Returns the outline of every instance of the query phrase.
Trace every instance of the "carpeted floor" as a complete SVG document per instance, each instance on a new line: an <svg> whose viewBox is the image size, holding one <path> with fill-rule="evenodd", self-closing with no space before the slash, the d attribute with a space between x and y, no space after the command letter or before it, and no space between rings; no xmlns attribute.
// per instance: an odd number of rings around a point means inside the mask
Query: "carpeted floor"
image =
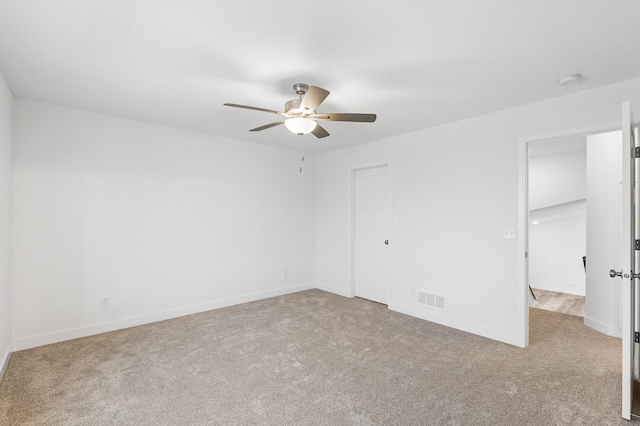
<svg viewBox="0 0 640 426"><path fill-rule="evenodd" d="M620 418L620 341L586 328L579 317L532 309L530 348L520 349L390 311L385 306L359 299L348 299L317 290L313 290L14 353L0 388L0 424L5 425L618 425L628 424Z"/></svg>

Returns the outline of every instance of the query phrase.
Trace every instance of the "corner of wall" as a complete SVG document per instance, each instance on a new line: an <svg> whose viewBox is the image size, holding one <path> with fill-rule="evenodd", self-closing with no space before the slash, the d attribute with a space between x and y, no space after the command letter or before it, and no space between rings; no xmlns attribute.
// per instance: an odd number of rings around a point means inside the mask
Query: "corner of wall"
<svg viewBox="0 0 640 426"><path fill-rule="evenodd" d="M12 166L14 135L13 114L14 97L0 69L0 197L0 234L1 238L0 244L0 382L8 366L12 348L12 304L11 245L12 188Z"/></svg>
<svg viewBox="0 0 640 426"><path fill-rule="evenodd" d="M320 282L316 282L316 288L324 291L345 297L350 298L354 297L350 290L340 287Z"/></svg>

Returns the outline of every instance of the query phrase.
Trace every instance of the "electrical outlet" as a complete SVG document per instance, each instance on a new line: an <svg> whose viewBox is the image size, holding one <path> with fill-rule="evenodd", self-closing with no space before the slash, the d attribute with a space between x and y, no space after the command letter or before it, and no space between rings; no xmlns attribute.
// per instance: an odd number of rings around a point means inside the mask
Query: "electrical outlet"
<svg viewBox="0 0 640 426"><path fill-rule="evenodd" d="M103 295L101 296L100 297L100 307L108 307L110 302L109 296L107 295Z"/></svg>
<svg viewBox="0 0 640 426"><path fill-rule="evenodd" d="M289 276L288 270L286 267L283 272L283 277L285 277L285 278Z"/></svg>
<svg viewBox="0 0 640 426"><path fill-rule="evenodd" d="M410 293L411 295L415 295L416 293L416 289L413 285L411 288L410 286Z"/></svg>

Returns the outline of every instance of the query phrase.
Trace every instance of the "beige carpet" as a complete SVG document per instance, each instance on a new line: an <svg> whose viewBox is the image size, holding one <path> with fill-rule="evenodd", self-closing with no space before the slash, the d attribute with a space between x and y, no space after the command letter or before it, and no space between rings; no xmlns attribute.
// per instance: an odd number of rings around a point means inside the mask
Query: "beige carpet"
<svg viewBox="0 0 640 426"><path fill-rule="evenodd" d="M628 424L620 418L620 342L586 328L579 317L531 309L531 346L524 350L389 311L385 306L359 299L349 299L313 290L143 326L14 353L0 389L0 425L619 425Z"/></svg>

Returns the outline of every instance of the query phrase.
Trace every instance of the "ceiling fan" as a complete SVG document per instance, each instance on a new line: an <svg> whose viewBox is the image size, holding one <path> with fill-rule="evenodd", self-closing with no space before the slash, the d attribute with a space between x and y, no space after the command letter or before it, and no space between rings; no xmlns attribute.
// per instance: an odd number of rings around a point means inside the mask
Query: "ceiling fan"
<svg viewBox="0 0 640 426"><path fill-rule="evenodd" d="M330 92L324 89L314 86L308 86L307 84L299 83L293 86L295 93L299 95L299 99L293 99L285 103L285 112L230 103L223 104L226 106L259 111L277 114L284 119L249 130L251 131L260 131L283 124L293 133L301 136L306 134L311 133L318 138L323 138L330 135L317 121L373 122L376 120L376 114L344 113L317 113L316 110Z"/></svg>

